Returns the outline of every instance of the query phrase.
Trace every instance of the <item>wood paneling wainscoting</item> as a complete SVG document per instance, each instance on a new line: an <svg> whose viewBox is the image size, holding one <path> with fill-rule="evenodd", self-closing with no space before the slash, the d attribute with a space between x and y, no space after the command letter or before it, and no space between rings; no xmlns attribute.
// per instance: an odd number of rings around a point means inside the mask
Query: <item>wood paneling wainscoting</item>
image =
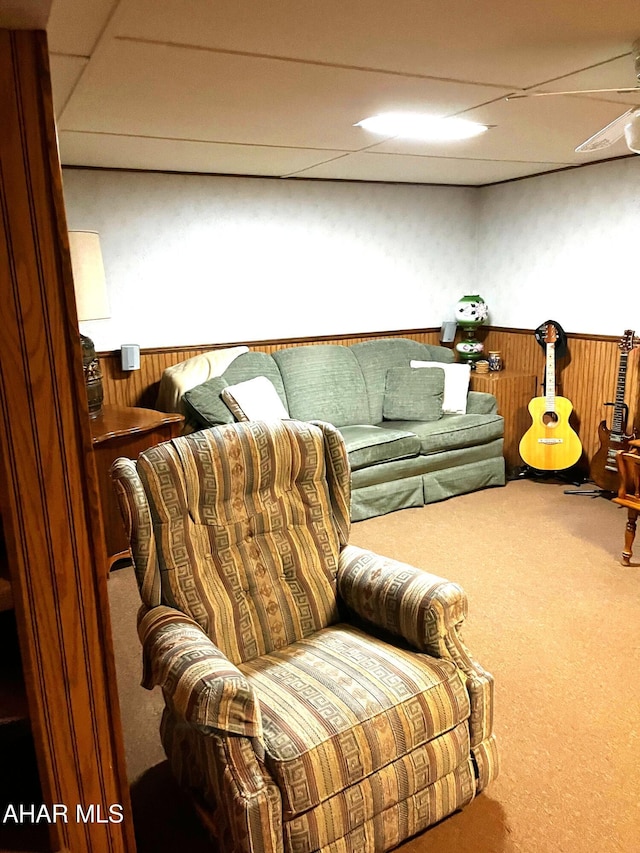
<svg viewBox="0 0 640 853"><path fill-rule="evenodd" d="M582 463L585 468L599 446L597 430L600 421L607 417L610 422L611 408L603 405L615 399L619 359L618 337L568 334L568 351L566 356L557 360L556 371L559 394L568 398L573 405L572 425L579 434L584 450ZM142 350L140 371L122 372L119 351L100 353L106 403L154 408L161 376L165 368L203 352L245 343L252 349L270 353L282 347L316 344L350 344L378 337L409 337L428 344L439 344L440 328L433 328L306 338L254 341ZM532 331L489 326L479 330L478 337L484 341L486 351L500 350L506 368L536 375L541 388L545 365L545 356ZM630 408L630 423L640 423L638 349L634 349L629 358L626 386L626 401Z"/></svg>
<svg viewBox="0 0 640 853"><path fill-rule="evenodd" d="M196 355L213 350L242 345L248 345L250 349L270 353L284 347L317 344L339 344L348 345L369 339L383 337L410 337L424 343L439 344L439 330L410 330L313 337L294 339L278 339L258 341L243 341L220 344L212 344L188 347L140 350L140 371L122 372L120 351L99 353L103 376L105 403L154 408L161 376L166 368Z"/></svg>
<svg viewBox="0 0 640 853"><path fill-rule="evenodd" d="M615 400L620 351L618 346L623 330L619 337L572 334L567 334L567 354L556 361L557 393L569 399L573 405L571 424L577 432L583 445L582 467L586 467L599 446L598 425L604 418L610 425L612 409L603 404ZM539 394L542 388L545 366L545 354L536 339L532 330L521 330L493 327L489 327L478 334L485 342L485 351L500 350L505 366L513 370L537 375ZM640 425L639 417L640 375L638 365L640 349L636 348L629 355L626 382L626 401L629 406L629 429L634 422Z"/></svg>

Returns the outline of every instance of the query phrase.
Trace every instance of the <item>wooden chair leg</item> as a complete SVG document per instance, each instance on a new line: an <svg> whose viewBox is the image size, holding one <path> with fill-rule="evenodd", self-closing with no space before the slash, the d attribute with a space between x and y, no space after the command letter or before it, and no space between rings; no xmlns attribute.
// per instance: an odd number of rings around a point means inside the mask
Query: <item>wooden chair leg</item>
<svg viewBox="0 0 640 853"><path fill-rule="evenodd" d="M623 566L631 566L630 562L632 555L632 548L636 533L637 519L640 511L634 509L628 508L628 516L625 533L625 549L622 554L621 562Z"/></svg>

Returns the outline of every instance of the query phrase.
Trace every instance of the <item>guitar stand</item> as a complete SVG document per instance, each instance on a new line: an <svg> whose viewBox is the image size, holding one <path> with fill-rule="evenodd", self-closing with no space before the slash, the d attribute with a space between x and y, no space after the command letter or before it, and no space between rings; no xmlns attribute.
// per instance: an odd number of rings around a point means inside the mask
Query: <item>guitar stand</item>
<svg viewBox="0 0 640 853"><path fill-rule="evenodd" d="M516 478L521 479L529 477L540 480L555 479L569 483L575 486L579 486L593 481L588 480L582 475L577 472L570 469L559 471L543 471L524 465L519 470ZM570 495L575 495L593 497L603 497L610 499L615 496L615 493L605 489L596 487L589 489L565 489L563 494Z"/></svg>
<svg viewBox="0 0 640 853"><path fill-rule="evenodd" d="M524 464L518 471L516 477L518 479L530 478L538 480L556 479L578 487L585 482L585 477L571 468L562 470L540 470ZM586 494L585 491L580 490L579 494Z"/></svg>
<svg viewBox="0 0 640 853"><path fill-rule="evenodd" d="M593 497L597 497L601 496L610 499L616 494L611 491L597 487L592 489L588 489L564 490L564 494L571 495L583 495Z"/></svg>

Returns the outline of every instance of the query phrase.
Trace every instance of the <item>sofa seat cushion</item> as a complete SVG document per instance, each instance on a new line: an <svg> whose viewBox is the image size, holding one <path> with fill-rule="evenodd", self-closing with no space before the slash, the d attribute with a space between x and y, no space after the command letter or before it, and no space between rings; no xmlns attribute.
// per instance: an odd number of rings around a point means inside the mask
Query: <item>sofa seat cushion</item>
<svg viewBox="0 0 640 853"><path fill-rule="evenodd" d="M267 767L281 790L284 820L306 811L351 786L356 785L389 763L446 733L468 718L470 711L469 698L461 673L452 662L390 645L347 624L338 624L319 631L305 639L238 666L260 697Z"/></svg>
<svg viewBox="0 0 640 853"><path fill-rule="evenodd" d="M415 456L420 453L420 439L413 433L400 428L391 428L364 424L358 425L343 426L339 430L343 437L348 454L350 466L353 471L379 463Z"/></svg>
<svg viewBox="0 0 640 853"><path fill-rule="evenodd" d="M495 414L469 414L463 415L445 414L441 419L431 422L409 421L384 421L384 426L388 428L402 428L416 434L420 440L420 454L432 454L487 443L503 436L504 432L504 422L502 416Z"/></svg>

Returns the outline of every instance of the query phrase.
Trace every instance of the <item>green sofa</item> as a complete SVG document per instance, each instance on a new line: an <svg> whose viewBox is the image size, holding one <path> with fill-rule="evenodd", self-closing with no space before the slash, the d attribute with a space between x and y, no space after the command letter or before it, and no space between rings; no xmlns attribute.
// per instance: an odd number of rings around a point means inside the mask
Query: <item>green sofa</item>
<svg viewBox="0 0 640 853"><path fill-rule="evenodd" d="M412 361L453 362L453 353L446 348L422 344L409 338L371 339L351 346L317 345L282 348L270 355L260 352L242 352L221 374L185 392L182 401L188 425L195 430L235 420L220 396L225 387L262 376L270 380L291 419L329 422L338 428L344 438L352 471L351 519L356 521L408 507L419 506L486 487L504 485L503 422L492 394L469 391L464 414L441 414L443 369L426 372L410 367ZM415 383L426 389L422 398Z"/></svg>

